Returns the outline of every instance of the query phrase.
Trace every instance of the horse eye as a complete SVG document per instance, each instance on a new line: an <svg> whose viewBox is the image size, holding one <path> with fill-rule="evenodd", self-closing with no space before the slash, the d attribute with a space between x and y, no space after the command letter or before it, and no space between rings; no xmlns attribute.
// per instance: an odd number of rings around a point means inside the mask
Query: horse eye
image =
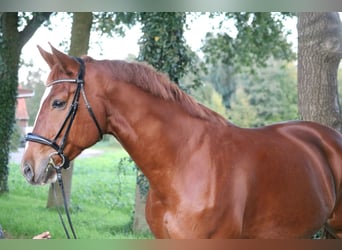
<svg viewBox="0 0 342 250"><path fill-rule="evenodd" d="M58 100L54 100L52 104L53 109L54 108L56 108L60 109L65 107L66 103L65 101Z"/></svg>

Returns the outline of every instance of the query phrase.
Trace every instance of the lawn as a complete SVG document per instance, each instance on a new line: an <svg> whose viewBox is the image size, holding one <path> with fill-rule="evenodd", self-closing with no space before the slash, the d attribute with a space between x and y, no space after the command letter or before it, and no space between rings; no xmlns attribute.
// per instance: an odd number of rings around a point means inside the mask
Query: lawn
<svg viewBox="0 0 342 250"><path fill-rule="evenodd" d="M132 233L131 227L133 220L136 176L135 169L132 162L124 160L127 154L122 148L113 141L101 142L91 148L102 151L102 153L95 156L84 158L79 158L74 161L74 168L71 201L71 216L75 229L76 233L80 239L108 239L151 238L151 235L147 234L138 235ZM20 173L18 164L10 164L9 187L10 193L0 196L0 223L8 238L31 238L35 235L44 231L50 231L54 239L65 239L65 235L56 210L46 208L48 190L49 186L33 186L27 183L24 178Z"/></svg>

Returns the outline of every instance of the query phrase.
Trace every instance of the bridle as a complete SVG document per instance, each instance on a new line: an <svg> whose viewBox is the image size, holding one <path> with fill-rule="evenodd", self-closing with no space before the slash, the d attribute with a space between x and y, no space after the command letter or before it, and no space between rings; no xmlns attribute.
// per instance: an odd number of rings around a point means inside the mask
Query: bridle
<svg viewBox="0 0 342 250"><path fill-rule="evenodd" d="M81 92L87 109L98 130L99 134L99 140L103 139L102 138L102 131L99 124L89 103L86 97L84 86L84 82L85 66L83 60L80 58L75 57L74 59L80 64L80 68L76 79L61 79L50 82L47 86L57 85L55 84L69 83L78 84L68 113L62 125L53 140L48 139L40 135L32 133L28 133L25 138L26 141L30 141L35 142L49 146L53 148L56 152L52 153L50 156L56 155L61 156L62 162L58 167L66 169L69 167L69 161L68 157L64 154L64 150L70 130L77 113L79 102ZM57 140L61 133L65 128L65 132L61 140L60 146L57 144Z"/></svg>
<svg viewBox="0 0 342 250"><path fill-rule="evenodd" d="M73 58L80 64L80 68L76 79L72 79L70 78L55 80L46 85L50 86L58 84L68 83L77 84L77 87L70 108L64 121L53 140L51 140L40 135L33 133L28 133L25 138L26 141L30 141L38 143L51 147L56 151L49 155L49 161L47 169L52 167L56 170L57 174L57 179L61 188L64 202L64 206L71 230L75 239L76 239L76 235L73 228L67 207L61 171L62 168L65 169L69 168L69 159L64 153L64 149L66 145L68 136L72 125L76 116L78 108L80 95L82 94L82 96L89 114L94 122L97 128L99 135L99 140L101 140L103 135L101 128L89 103L86 96L84 88L84 84L85 66L84 62L81 58L75 57ZM57 165L54 161L53 156L58 155L62 160L61 164ZM58 210L60 218L66 234L70 239L68 231L66 228L60 212ZM61 135L64 129L65 130L64 134L61 140L60 144L57 144L57 140ZM55 186L52 184L53 188Z"/></svg>

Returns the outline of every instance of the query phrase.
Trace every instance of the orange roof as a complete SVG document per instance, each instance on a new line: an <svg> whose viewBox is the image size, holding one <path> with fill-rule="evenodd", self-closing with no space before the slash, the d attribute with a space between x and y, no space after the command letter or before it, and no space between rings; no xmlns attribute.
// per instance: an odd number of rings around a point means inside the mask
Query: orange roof
<svg viewBox="0 0 342 250"><path fill-rule="evenodd" d="M20 86L18 86L18 93L17 98L16 113L15 118L18 120L28 120L29 118L28 112L27 111L26 102L25 98L31 97L34 95L34 91L33 90L25 89Z"/></svg>
<svg viewBox="0 0 342 250"><path fill-rule="evenodd" d="M26 106L26 100L23 98L18 98L17 101L16 112L16 116L15 116L17 120L28 120L29 118L29 117Z"/></svg>

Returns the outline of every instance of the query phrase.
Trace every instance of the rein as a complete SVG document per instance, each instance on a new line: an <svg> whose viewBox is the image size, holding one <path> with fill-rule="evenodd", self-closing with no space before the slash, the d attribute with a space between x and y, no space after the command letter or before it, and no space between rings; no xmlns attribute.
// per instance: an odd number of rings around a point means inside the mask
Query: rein
<svg viewBox="0 0 342 250"><path fill-rule="evenodd" d="M61 168L68 169L70 161L68 157L64 154L64 150L70 130L75 118L78 108L80 95L82 94L83 99L85 103L87 109L98 130L99 134L99 140L101 140L103 134L99 124L91 107L86 97L84 87L84 83L85 66L84 61L80 58L75 57L74 59L80 64L80 68L76 79L61 79L50 82L47 86L50 86L58 84L67 83L77 84L77 87L70 108L66 117L62 125L53 140L51 140L40 135L32 133L28 133L25 138L26 141L30 141L46 145L53 148L56 152L51 153L49 162L47 168L48 169L51 167L56 170L57 178L60 187L62 192L63 199L65 212L68 220L69 225L75 239L77 239L71 220L67 204L66 199L62 177ZM68 240L70 237L61 214L59 210L57 210L62 224ZM61 164L57 165L51 156L58 155L62 160ZM65 130L64 134L59 145L56 140L62 135L63 130ZM54 183L51 183L52 187L56 198Z"/></svg>

